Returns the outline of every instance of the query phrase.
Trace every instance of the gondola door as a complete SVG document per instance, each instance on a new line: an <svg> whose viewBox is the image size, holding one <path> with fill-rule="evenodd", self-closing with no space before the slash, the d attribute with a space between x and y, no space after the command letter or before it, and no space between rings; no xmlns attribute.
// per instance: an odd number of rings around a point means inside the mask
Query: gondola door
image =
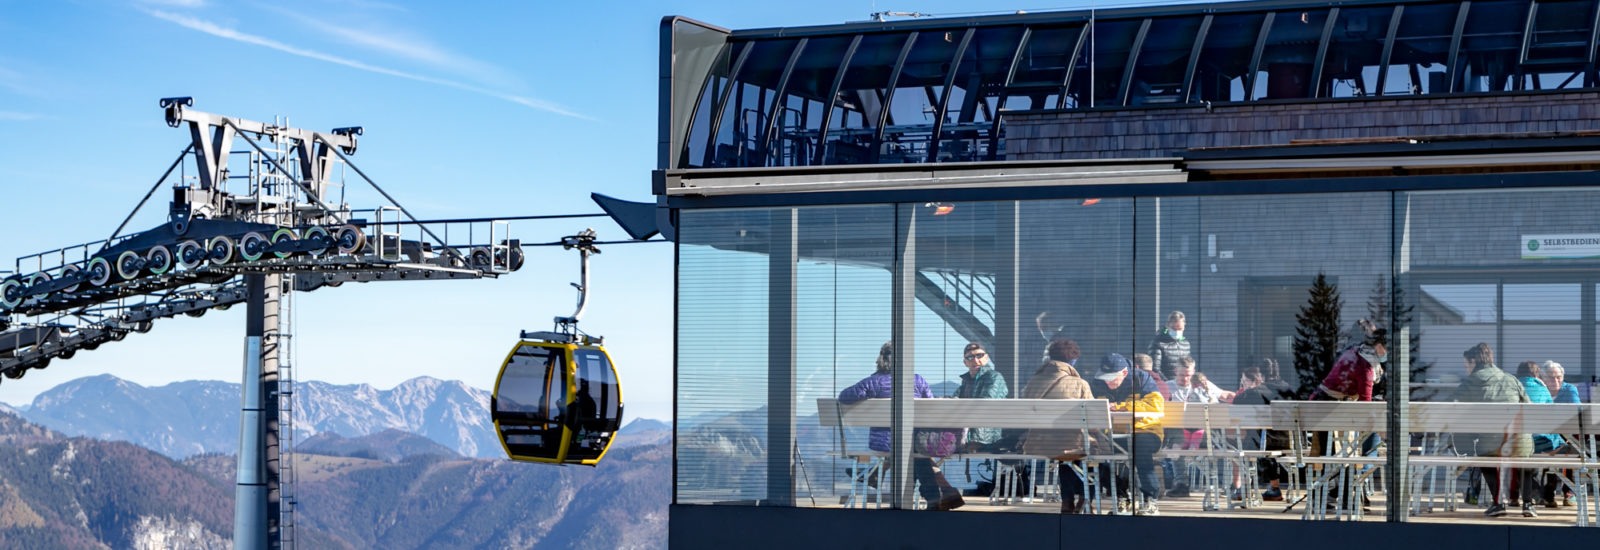
<svg viewBox="0 0 1600 550"><path fill-rule="evenodd" d="M604 455L621 423L622 407L618 378L608 355L602 347L580 347L573 350L574 368L574 397L568 426L572 430L571 441L565 461L573 464L596 465Z"/></svg>
<svg viewBox="0 0 1600 550"><path fill-rule="evenodd" d="M550 463L563 463L569 450L569 439L566 427L571 384L568 351L566 345L523 341L518 343L506 359L496 385L491 405L496 430L509 458L517 460Z"/></svg>

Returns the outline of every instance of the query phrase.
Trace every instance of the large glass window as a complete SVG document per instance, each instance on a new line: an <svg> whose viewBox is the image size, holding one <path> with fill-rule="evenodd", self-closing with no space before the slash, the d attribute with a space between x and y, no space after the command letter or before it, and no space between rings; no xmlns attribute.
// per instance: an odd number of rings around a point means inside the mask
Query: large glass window
<svg viewBox="0 0 1600 550"><path fill-rule="evenodd" d="M1455 73L1458 84L1457 91L1470 92L1495 92L1519 89L1516 75L1530 0L1491 0L1471 3L1461 41Z"/></svg>
<svg viewBox="0 0 1600 550"><path fill-rule="evenodd" d="M1446 4L1418 4L1401 7L1402 13L1390 56L1388 73L1382 79L1383 95L1411 95L1448 92L1447 79L1447 68L1456 17L1463 4L1450 3Z"/></svg>
<svg viewBox="0 0 1600 550"><path fill-rule="evenodd" d="M924 162L928 156L940 98L945 93L944 84L963 36L963 30L940 30L918 34L893 90L888 91L889 113L882 140L877 149L879 163L909 163Z"/></svg>
<svg viewBox="0 0 1600 550"><path fill-rule="evenodd" d="M1310 98L1312 89L1312 73L1315 66L1316 56L1328 15L1326 10L1298 10L1286 12L1278 12L1267 35L1267 39L1257 71L1252 99L1295 99Z"/></svg>
<svg viewBox="0 0 1600 550"><path fill-rule="evenodd" d="M1047 109L1057 107L1061 88L1066 83L1067 69L1081 45L1082 27L1045 27L1032 30L1007 91L1006 110Z"/></svg>
<svg viewBox="0 0 1600 550"><path fill-rule="evenodd" d="M1523 77L1522 89L1534 90L1583 87L1591 84L1593 69L1588 67L1591 47L1590 39L1595 3L1586 1L1542 1L1537 3L1531 34L1526 37L1526 52L1522 61Z"/></svg>
<svg viewBox="0 0 1600 550"><path fill-rule="evenodd" d="M1265 14L1230 14L1216 16L1207 34L1194 78L1195 93L1190 94L1194 102L1232 102L1248 100L1247 89L1254 49L1265 18Z"/></svg>
<svg viewBox="0 0 1600 550"><path fill-rule="evenodd" d="M1578 431L1577 410L1543 401L1588 395L1596 364L1600 242L1591 218L1600 207L1600 188L1568 188L896 203L851 206L683 211L679 232L677 502L684 503L1058 513L1062 510L1213 517L1229 501L1229 518L1378 520L1388 515L1391 483L1406 483L1416 496L1404 505L1412 521L1483 522L1503 458L1529 469L1583 467L1582 457L1559 446L1496 457L1501 444ZM1387 435L1387 414L1402 392L1411 401L1407 434ZM1575 509L1538 508L1552 526L1576 522ZM1409 468L1396 478L1383 468L1393 452L1407 452ZM1286 513L1273 499L1309 495L1312 505ZM1546 383L1556 363L1573 390Z"/></svg>
<svg viewBox="0 0 1600 550"><path fill-rule="evenodd" d="M999 27L976 30L960 61L946 98L940 100L945 106L937 158L931 160L942 162L967 162L987 159L990 142L990 132L994 125L1000 92L1023 31L1022 27Z"/></svg>
<svg viewBox="0 0 1600 550"><path fill-rule="evenodd" d="M1387 34L1395 7L1375 8L1346 8L1341 10L1329 37L1319 90L1318 97L1362 97L1377 93L1380 68Z"/></svg>
<svg viewBox="0 0 1600 550"><path fill-rule="evenodd" d="M1138 58L1128 94L1128 105L1162 104L1182 102L1186 91L1183 87L1194 48L1195 39L1203 17L1154 18Z"/></svg>
<svg viewBox="0 0 1600 550"><path fill-rule="evenodd" d="M1068 107L1079 108L1117 106L1121 104L1120 86L1133 43L1143 22L1142 20L1100 20L1095 22L1084 46L1086 52L1077 58L1068 90Z"/></svg>
<svg viewBox="0 0 1600 550"><path fill-rule="evenodd" d="M765 137L763 164L770 166L803 166L812 164L817 160L821 128L827 114L828 96L845 54L854 39L851 35L809 39L795 62L794 68L789 74L780 107L763 131L772 134Z"/></svg>
<svg viewBox="0 0 1600 550"><path fill-rule="evenodd" d="M769 349L769 259L774 213L766 210L684 211L680 218L678 261L676 445L676 499L678 503L754 504L767 498L768 468L767 464Z"/></svg>
<svg viewBox="0 0 1600 550"><path fill-rule="evenodd" d="M886 89L902 48L912 36L907 34L871 34L863 36L856 52L851 58L838 94L832 98L822 164L862 164L875 162L874 143L880 124Z"/></svg>

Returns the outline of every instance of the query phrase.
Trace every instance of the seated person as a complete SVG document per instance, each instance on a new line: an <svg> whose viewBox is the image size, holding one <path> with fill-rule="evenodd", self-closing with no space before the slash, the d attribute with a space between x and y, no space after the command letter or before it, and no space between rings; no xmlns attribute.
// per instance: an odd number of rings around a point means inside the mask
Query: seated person
<svg viewBox="0 0 1600 550"><path fill-rule="evenodd" d="M1120 354L1110 353L1102 358L1094 381L1091 385L1094 395L1108 400L1111 410L1117 411L1154 414L1134 418L1132 438L1128 449L1133 458L1133 468L1140 492L1145 498L1145 503L1137 510L1140 515L1158 515L1158 483L1156 477L1154 456L1162 446L1162 418L1164 403L1151 375L1144 371L1132 369L1129 362ZM1120 480L1118 484L1119 500L1127 500L1131 494L1127 476L1119 472Z"/></svg>
<svg viewBox="0 0 1600 550"><path fill-rule="evenodd" d="M1494 364L1494 353L1486 343L1480 343L1462 352L1467 373L1454 393L1453 400L1459 402L1528 403L1529 399L1520 380L1506 373ZM1455 446L1458 451L1493 457L1530 457L1533 449L1532 437L1528 434L1478 433L1476 434L1455 434ZM1488 517L1502 517L1508 512L1501 500L1499 467L1485 467L1480 469L1491 495L1491 503L1484 513ZM1538 517L1532 505L1537 496L1538 489L1528 479L1521 483L1523 494L1522 512L1525 517ZM1521 469L1513 468L1509 472L1514 479L1522 474Z"/></svg>
<svg viewBox="0 0 1600 550"><path fill-rule="evenodd" d="M956 393L956 398L1003 399L1009 397L1009 391L1004 379L991 363L991 357L980 343L972 342L965 347L963 361L969 372L960 375L961 381ZM999 441L1002 435L1002 429L978 427L968 430L962 448L967 452L991 451L995 443Z"/></svg>
<svg viewBox="0 0 1600 550"><path fill-rule="evenodd" d="M1047 354L1050 359L1040 366L1021 393L1024 399L1093 399L1089 385L1078 373L1073 365L1080 355L1079 347L1071 339L1055 339L1047 346ZM1069 462L1083 459L1088 449L1081 430L1035 430L1028 430L1023 449L1025 454L1049 457L1055 460ZM1081 513L1086 507L1083 480L1064 465L1059 480L1062 498L1061 513Z"/></svg>
<svg viewBox="0 0 1600 550"><path fill-rule="evenodd" d="M949 485L940 472L935 469L931 459L912 457L913 475L918 483L918 491L928 503L928 509L934 511L955 509L965 505L960 492ZM838 400L842 404L851 404L871 398L891 398L893 384L894 348L892 342L883 344L876 362L876 373L841 391ZM869 431L868 448L882 452L891 452L891 438L890 429L885 427L872 427ZM932 398L933 396L925 379L919 375L914 375L914 398Z"/></svg>
<svg viewBox="0 0 1600 550"><path fill-rule="evenodd" d="M1281 378L1278 362L1271 358L1264 358L1255 366L1247 367L1242 374L1242 389L1234 399L1233 404L1244 406L1265 406L1274 401L1293 398L1293 388ZM1262 499L1268 501L1282 501L1281 484L1288 476L1287 470L1274 458L1264 457L1257 459L1257 469L1262 479L1269 482L1270 489L1262 493ZM1245 440L1245 448L1252 450L1290 450L1290 437L1286 432L1278 430L1251 430ZM1235 471L1234 487L1239 487L1238 471Z"/></svg>

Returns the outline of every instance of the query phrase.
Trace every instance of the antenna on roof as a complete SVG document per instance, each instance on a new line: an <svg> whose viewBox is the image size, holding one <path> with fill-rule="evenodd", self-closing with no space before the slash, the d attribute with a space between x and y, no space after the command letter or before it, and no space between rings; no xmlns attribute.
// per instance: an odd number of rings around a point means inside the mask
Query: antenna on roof
<svg viewBox="0 0 1600 550"><path fill-rule="evenodd" d="M919 12L878 11L870 14L871 20L875 22L886 22L888 17L908 17L912 18L927 17L933 17L933 15Z"/></svg>

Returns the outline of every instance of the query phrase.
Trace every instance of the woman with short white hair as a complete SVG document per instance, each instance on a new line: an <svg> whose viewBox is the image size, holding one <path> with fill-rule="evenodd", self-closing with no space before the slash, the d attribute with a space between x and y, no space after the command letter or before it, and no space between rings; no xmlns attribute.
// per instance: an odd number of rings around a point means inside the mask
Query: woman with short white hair
<svg viewBox="0 0 1600 550"><path fill-rule="evenodd" d="M1555 403L1581 403L1577 389L1572 384L1564 382L1564 369L1561 364L1552 360L1548 360L1541 363L1540 378L1553 398ZM1553 474L1547 474L1543 489L1542 500L1545 506L1552 508L1556 507L1556 489L1561 489L1563 494L1561 504L1567 506L1573 506L1572 495Z"/></svg>
<svg viewBox="0 0 1600 550"><path fill-rule="evenodd" d="M1564 382L1564 369L1561 364L1552 360L1542 362L1541 369L1541 378L1552 396L1555 403L1581 403L1577 389L1571 384Z"/></svg>

